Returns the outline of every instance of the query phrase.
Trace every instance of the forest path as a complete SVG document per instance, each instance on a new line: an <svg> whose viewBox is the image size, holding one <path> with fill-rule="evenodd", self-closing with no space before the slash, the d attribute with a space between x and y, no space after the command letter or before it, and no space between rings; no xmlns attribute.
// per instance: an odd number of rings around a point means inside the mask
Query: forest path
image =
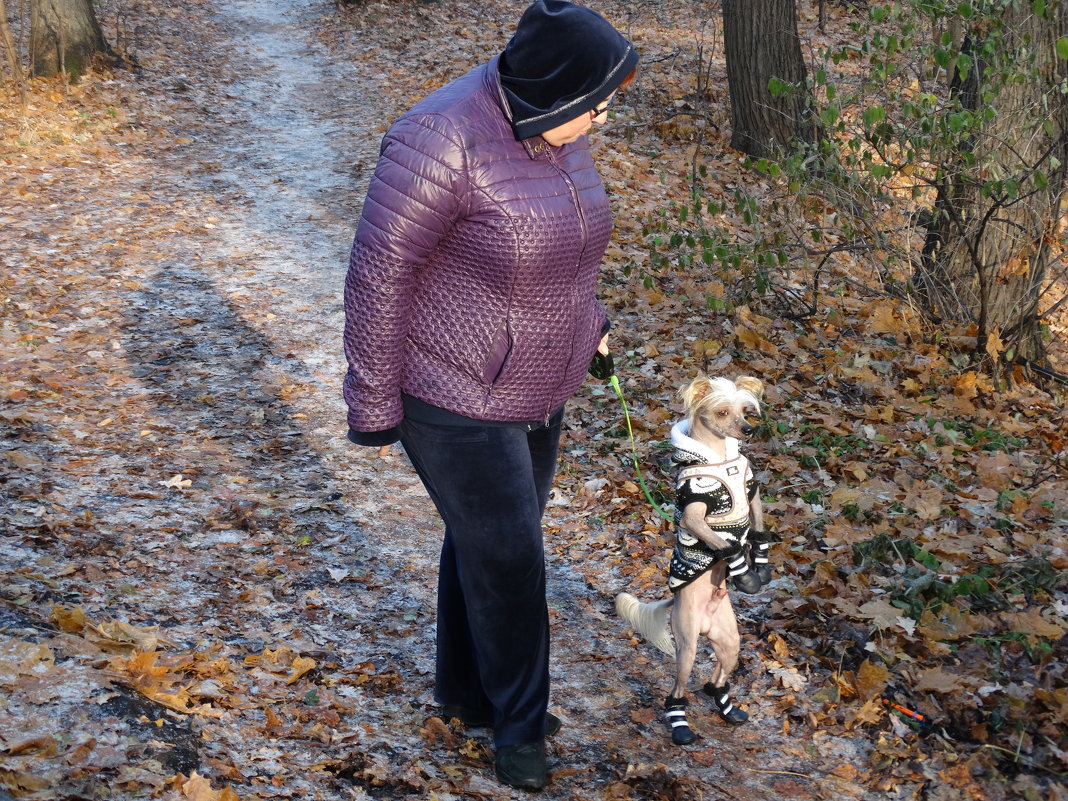
<svg viewBox="0 0 1068 801"><path fill-rule="evenodd" d="M220 119L195 146L198 161L211 167L190 177L216 198L219 218L214 264L245 263L244 288L256 287L248 302L253 308L271 306L282 327L262 329L274 353L293 352L309 385L319 388L292 402L318 424L312 427L317 454L332 471L351 513L366 525L359 546L392 565L388 572L375 567L382 590L356 594L320 586L321 595L358 636L354 644L320 626L317 639L350 660L377 659L379 674L394 666L404 682L401 697L387 696L378 704L364 698L360 726L374 725L393 767L423 744L417 731L432 713L434 579L441 525L401 452L383 461L341 438L344 415L336 393L343 367L339 347L343 313L340 303L344 269L363 191L375 160L383 122L383 76L393 65L378 63L380 49L370 58L339 58L308 37L309 24L321 5L305 0L225 0L220 5L223 28L233 43L215 45L241 75L225 86L226 104L214 109ZM695 713L710 735L698 766L669 744L655 710L671 666L635 653L625 630L611 614L611 577L593 575L597 587L579 572L585 524L556 506L553 523L570 529L579 547L549 548L549 597L553 618L553 708L565 721L565 730L554 740L554 766L565 771L546 798L596 798L613 775L637 772L632 782L656 784L675 772L687 781L730 785L732 798L763 797L769 790L762 776L740 768L741 763L712 758L721 735L762 751L758 729L739 735L716 724L704 710ZM463 781L471 793L505 797L508 791L493 787L489 765ZM217 271L212 281L232 290L232 278ZM618 670L637 658L638 673ZM227 217L226 209L245 209L246 213Z"/></svg>
<svg viewBox="0 0 1068 801"><path fill-rule="evenodd" d="M0 541L0 565L9 579L0 637L46 642L57 656L47 693L34 681L1 711L26 741L64 731L87 767L73 771L67 750L28 756L54 798L85 797L87 781L100 783L100 798L140 798L176 773L197 770L218 787L231 782L243 797L342 798L522 798L493 779L490 731L452 729L433 717L434 587L441 528L429 500L400 452L384 460L344 439L342 285L358 210L385 123L410 100L391 87L389 74L413 69L400 45L413 35L376 5L355 12L380 16L345 48L327 46L316 31L346 22L326 0L191 0L157 7L156 40L144 46L145 75L124 78L132 118L95 159L47 160L33 219L3 218L15 226L0 255L40 269L26 272L43 301L32 348L13 347L11 397L33 414L6 418L26 469L2 488L12 535ZM743 653L738 698L753 714L750 725L731 730L696 698L691 718L702 739L688 749L673 748L658 712L672 669L650 647L635 644L611 611L626 544L599 529L596 516L561 499L548 513L549 600L553 630L552 707L565 723L550 749L555 776L545 799L866 797L860 786L803 767L814 757L825 767L863 760L856 741L828 736L793 740L760 693L777 690L754 652ZM80 622L72 607L96 622L113 621L162 635L159 652L136 658ZM489 4L479 24L513 16L515 8ZM441 46L470 49L461 33ZM169 719L178 733L142 722ZM52 608L64 634L44 624Z"/></svg>

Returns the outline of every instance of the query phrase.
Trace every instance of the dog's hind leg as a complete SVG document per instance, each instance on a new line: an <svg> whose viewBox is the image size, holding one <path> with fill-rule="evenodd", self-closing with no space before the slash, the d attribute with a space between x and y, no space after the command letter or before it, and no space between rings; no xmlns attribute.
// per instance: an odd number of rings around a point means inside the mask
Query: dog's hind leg
<svg viewBox="0 0 1068 801"><path fill-rule="evenodd" d="M665 703L666 717L671 730L672 742L676 744L687 744L697 738L689 726L685 710L687 704L686 689L695 662L698 640L707 618L709 602L713 589L707 572L676 592L671 614L671 628L675 638L676 674L674 686Z"/></svg>
<svg viewBox="0 0 1068 801"><path fill-rule="evenodd" d="M657 602L643 603L630 593L621 593L616 596L616 609L618 614L632 629L660 651L671 657L675 657L675 644L672 639L669 625L669 621L673 599L669 598Z"/></svg>
<svg viewBox="0 0 1068 801"><path fill-rule="evenodd" d="M726 722L736 725L743 723L748 719L748 714L733 704L730 699L728 678L737 665L740 649L740 637L736 616L729 598L725 597L711 615L709 627L707 633L717 658L717 663L712 674L712 680L706 683L703 689L712 699L719 714Z"/></svg>
<svg viewBox="0 0 1068 801"><path fill-rule="evenodd" d="M733 725L739 725L746 722L749 717L748 713L733 704L729 696L730 684L724 679L719 686L711 682L706 682L703 688L706 694L710 696L718 713L723 720Z"/></svg>
<svg viewBox="0 0 1068 801"><path fill-rule="evenodd" d="M692 742L696 739L696 735L689 726L685 711L688 704L688 698L669 696L665 702L665 716L671 729L672 743L678 745L684 745Z"/></svg>

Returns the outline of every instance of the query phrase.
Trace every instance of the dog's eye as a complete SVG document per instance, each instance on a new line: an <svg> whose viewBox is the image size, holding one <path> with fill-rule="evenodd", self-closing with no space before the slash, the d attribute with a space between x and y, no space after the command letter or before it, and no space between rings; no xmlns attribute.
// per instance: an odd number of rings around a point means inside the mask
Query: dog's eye
<svg viewBox="0 0 1068 801"><path fill-rule="evenodd" d="M725 417L728 415L728 411L723 409L716 411L717 416L723 418L721 417Z"/></svg>

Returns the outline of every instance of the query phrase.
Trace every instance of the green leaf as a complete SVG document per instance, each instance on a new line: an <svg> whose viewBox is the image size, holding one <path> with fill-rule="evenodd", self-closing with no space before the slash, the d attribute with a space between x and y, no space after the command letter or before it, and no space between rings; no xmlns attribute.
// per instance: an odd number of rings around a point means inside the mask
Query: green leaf
<svg viewBox="0 0 1068 801"><path fill-rule="evenodd" d="M930 570L937 571L940 566L939 560L932 553L922 550L917 550L914 556L914 558Z"/></svg>
<svg viewBox="0 0 1068 801"><path fill-rule="evenodd" d="M1033 177L1034 183L1038 190L1045 190L1048 186L1048 179L1045 174L1036 171Z"/></svg>
<svg viewBox="0 0 1068 801"><path fill-rule="evenodd" d="M772 77L768 83L768 89L772 96L777 98L785 95L791 91L793 85L776 77Z"/></svg>
<svg viewBox="0 0 1068 801"><path fill-rule="evenodd" d="M876 106L865 110L863 114L863 119L866 125L870 127L886 118L886 114L885 109L881 106Z"/></svg>
<svg viewBox="0 0 1068 801"><path fill-rule="evenodd" d="M1056 51L1058 56L1062 59L1068 60L1068 37L1060 37L1056 43Z"/></svg>
<svg viewBox="0 0 1068 801"><path fill-rule="evenodd" d="M949 115L948 120L949 127L951 131L958 133L967 128L971 120L971 115L966 112L960 112Z"/></svg>
<svg viewBox="0 0 1068 801"><path fill-rule="evenodd" d="M956 67L961 79L966 78L973 65L973 61L971 57L963 52L957 55L956 63Z"/></svg>

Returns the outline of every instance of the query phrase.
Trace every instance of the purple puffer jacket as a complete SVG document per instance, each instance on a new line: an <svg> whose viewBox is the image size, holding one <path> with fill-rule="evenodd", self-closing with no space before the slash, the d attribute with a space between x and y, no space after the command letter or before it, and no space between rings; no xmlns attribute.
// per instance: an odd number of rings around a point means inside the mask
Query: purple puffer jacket
<svg viewBox="0 0 1068 801"><path fill-rule="evenodd" d="M610 236L611 218L607 197L583 137L574 143L554 148L539 137L517 142L509 123L495 58L429 96L393 125L384 138L351 253L345 291L346 324L343 342L349 366L344 385L350 429L363 432L386 431L402 421L401 393L459 414L492 421L539 421L560 407L582 382L605 325L605 314L594 296L598 269Z"/></svg>

